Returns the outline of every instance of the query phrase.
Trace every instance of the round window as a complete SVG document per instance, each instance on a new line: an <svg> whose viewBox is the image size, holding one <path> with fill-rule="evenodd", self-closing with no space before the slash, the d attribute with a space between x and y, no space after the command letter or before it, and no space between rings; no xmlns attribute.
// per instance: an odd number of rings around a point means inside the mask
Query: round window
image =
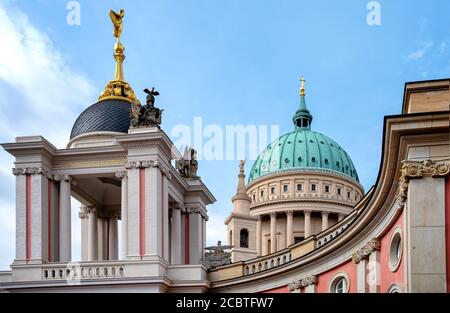
<svg viewBox="0 0 450 313"><path fill-rule="evenodd" d="M402 255L402 239L401 232L400 228L396 228L393 233L392 235L390 244L389 249L389 267L392 272L395 272L398 268L399 267Z"/></svg>

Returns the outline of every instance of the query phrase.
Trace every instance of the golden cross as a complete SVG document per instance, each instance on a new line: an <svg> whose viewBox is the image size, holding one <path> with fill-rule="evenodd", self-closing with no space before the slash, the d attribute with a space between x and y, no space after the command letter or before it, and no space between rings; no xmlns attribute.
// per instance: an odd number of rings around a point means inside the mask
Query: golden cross
<svg viewBox="0 0 450 313"><path fill-rule="evenodd" d="M304 77L302 76L299 80L301 83L300 94L301 96L305 96L305 83L306 81Z"/></svg>

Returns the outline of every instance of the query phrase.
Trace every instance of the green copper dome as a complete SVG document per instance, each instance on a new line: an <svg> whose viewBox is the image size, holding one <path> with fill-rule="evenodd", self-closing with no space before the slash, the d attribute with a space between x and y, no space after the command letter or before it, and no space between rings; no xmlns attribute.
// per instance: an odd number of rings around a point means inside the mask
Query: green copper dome
<svg viewBox="0 0 450 313"><path fill-rule="evenodd" d="M304 85L302 84L300 103L299 108L293 118L295 130L278 138L273 142L262 152L254 163L249 176L249 183L260 177L284 171L303 170L307 170L329 172L346 176L351 178L359 182L358 174L349 156L341 146L333 140L322 134L311 130L312 116L306 106L304 90Z"/></svg>

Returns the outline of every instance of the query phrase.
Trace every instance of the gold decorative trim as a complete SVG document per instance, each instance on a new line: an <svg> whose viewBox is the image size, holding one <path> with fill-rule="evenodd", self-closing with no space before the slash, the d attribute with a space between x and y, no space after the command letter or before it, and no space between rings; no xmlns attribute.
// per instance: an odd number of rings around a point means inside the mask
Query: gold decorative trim
<svg viewBox="0 0 450 313"><path fill-rule="evenodd" d="M84 161L62 162L54 165L53 169L79 168L86 168L103 167L118 166L122 166L126 163L126 159L113 159L111 160L98 160Z"/></svg>
<svg viewBox="0 0 450 313"><path fill-rule="evenodd" d="M403 208L407 198L408 189L409 185L409 180L412 179L427 177L444 177L448 175L450 171L450 164L447 160L443 161L435 161L429 159L422 161L412 161L406 160L402 161L401 175L399 181L399 187L397 195L397 202L400 207Z"/></svg>

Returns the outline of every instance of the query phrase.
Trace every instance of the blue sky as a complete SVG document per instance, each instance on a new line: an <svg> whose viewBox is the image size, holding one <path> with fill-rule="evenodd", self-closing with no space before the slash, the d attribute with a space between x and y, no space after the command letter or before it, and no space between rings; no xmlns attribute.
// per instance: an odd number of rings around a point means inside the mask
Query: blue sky
<svg viewBox="0 0 450 313"><path fill-rule="evenodd" d="M304 75L307 80L307 103L314 117L312 128L331 137L342 145L353 159L363 185L367 191L375 181L379 166L383 116L400 113L404 82L448 77L450 70L450 3L444 0L416 1L407 0L381 1L381 26L369 26L366 21L368 0L329 1L313 0L282 1L228 0L93 1L81 0L81 26L69 26L66 22L68 0L2 0L0 4L0 37L2 44L0 51L0 142L12 142L15 136L42 134L60 148L65 146L74 120L83 110L94 102L106 83L113 77L114 65L112 57L112 29L108 14L109 8L126 10L122 40L126 48L125 77L143 101L144 96L140 91L146 87L156 86L161 94L156 104L164 109L163 129L169 134L173 127L180 124L193 125L193 117L202 116L204 124L231 125L279 125L281 134L293 130L291 118L298 105L298 77ZM238 161L205 161L200 162L199 174L219 201L209 208L210 221L208 229L209 243L225 238L223 221L231 208L231 198L235 192ZM5 152L0 152L0 268L6 268L14 256L14 179L11 173L13 159Z"/></svg>

